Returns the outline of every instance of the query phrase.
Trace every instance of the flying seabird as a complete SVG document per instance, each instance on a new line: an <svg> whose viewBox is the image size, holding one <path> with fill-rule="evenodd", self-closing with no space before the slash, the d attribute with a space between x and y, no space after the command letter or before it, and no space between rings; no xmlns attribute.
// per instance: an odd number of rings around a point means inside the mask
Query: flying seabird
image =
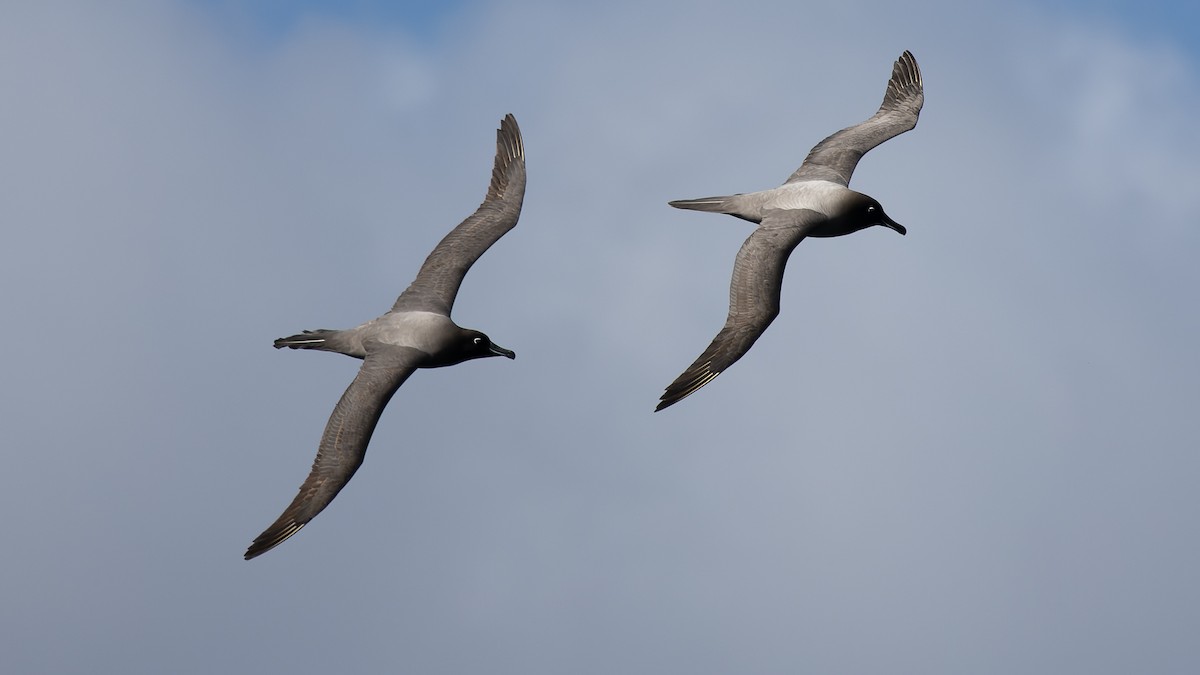
<svg viewBox="0 0 1200 675"><path fill-rule="evenodd" d="M449 366L473 359L498 356L515 359L515 353L493 343L484 333L459 327L449 318L459 287L470 267L491 246L518 223L526 185L525 157L522 137L515 118L510 114L503 119L497 132L497 151L490 184L484 201L474 213L445 236L426 259L416 277L387 313L352 329L307 331L274 341L275 348L312 349L336 352L364 360L361 368L333 410L323 434L314 463L297 496L277 520L253 541L244 556L248 561L287 540L330 504L363 462L370 438L383 410L395 392L416 369Z"/></svg>
<svg viewBox="0 0 1200 675"><path fill-rule="evenodd" d="M732 276L729 309L725 325L696 361L667 388L655 410L661 410L696 392L743 356L779 313L783 272L791 251L806 237L831 237L845 235L873 225L882 225L905 235L906 229L887 216L877 200L846 187L860 158L872 148L915 127L924 100L922 77L914 56L906 50L895 63L881 107L870 119L833 134L814 146L802 164L781 187L752 193L668 202L672 207L728 214L758 224L737 253Z"/></svg>

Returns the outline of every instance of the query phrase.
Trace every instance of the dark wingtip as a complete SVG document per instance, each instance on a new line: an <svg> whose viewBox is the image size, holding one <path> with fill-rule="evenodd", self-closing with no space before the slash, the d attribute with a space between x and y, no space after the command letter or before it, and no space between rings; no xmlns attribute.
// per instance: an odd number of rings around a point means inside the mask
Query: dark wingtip
<svg viewBox="0 0 1200 675"><path fill-rule="evenodd" d="M709 363L705 362L701 367L695 364L686 371L669 386L661 397L655 411L657 412L671 406L689 396L705 386L719 375L721 371L712 371Z"/></svg>
<svg viewBox="0 0 1200 675"><path fill-rule="evenodd" d="M297 523L293 521L281 526L277 523L258 536L248 548L244 555L244 559L248 561L263 554L281 544L301 529L305 523Z"/></svg>
<svg viewBox="0 0 1200 675"><path fill-rule="evenodd" d="M921 72L918 64L914 56L911 51L905 50L897 60L894 66L894 77L901 73L901 78L919 85L923 84Z"/></svg>
<svg viewBox="0 0 1200 675"><path fill-rule="evenodd" d="M906 51L894 62L893 71L887 86L882 109L905 109L915 114L923 107L923 81L921 72L915 58L910 51Z"/></svg>
<svg viewBox="0 0 1200 675"><path fill-rule="evenodd" d="M514 116L510 113L503 118L497 131L497 151L493 171L492 179L487 193L486 200L498 199L503 197L509 184L509 167L518 162L523 163L525 158L525 152L523 144L523 138Z"/></svg>
<svg viewBox="0 0 1200 675"><path fill-rule="evenodd" d="M658 412L667 408L679 402L696 391L699 387L694 388L696 389L677 391L673 391L669 389L663 395L655 408L654 412Z"/></svg>

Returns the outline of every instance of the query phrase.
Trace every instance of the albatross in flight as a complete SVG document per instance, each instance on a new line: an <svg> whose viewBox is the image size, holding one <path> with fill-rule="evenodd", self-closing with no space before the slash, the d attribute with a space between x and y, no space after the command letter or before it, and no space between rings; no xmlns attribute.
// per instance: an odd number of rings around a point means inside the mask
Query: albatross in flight
<svg viewBox="0 0 1200 675"><path fill-rule="evenodd" d="M847 188L859 159L872 148L915 127L924 100L922 77L914 56L906 50L895 63L881 107L870 119L832 134L812 148L802 165L778 188L751 193L668 202L672 207L728 214L758 224L736 255L732 277L729 309L725 324L705 351L667 388L655 410L667 408L702 388L744 355L779 313L782 280L786 263L793 249L806 237L834 237L848 234L877 224L905 234L907 230L887 216L877 200Z"/></svg>
<svg viewBox="0 0 1200 675"><path fill-rule="evenodd" d="M313 349L337 352L363 360L362 367L333 410L324 431L312 469L293 501L276 521L254 540L243 557L248 561L287 540L331 503L362 463L371 436L384 409L395 392L416 369L448 366L472 359L499 356L515 359L515 353L494 344L484 333L459 327L449 317L462 280L474 262L518 222L526 184L525 157L522 138L514 116L506 115L497 132L497 152L487 195L478 209L442 239L422 265L416 277L386 314L349 330L315 330L275 340L275 348Z"/></svg>

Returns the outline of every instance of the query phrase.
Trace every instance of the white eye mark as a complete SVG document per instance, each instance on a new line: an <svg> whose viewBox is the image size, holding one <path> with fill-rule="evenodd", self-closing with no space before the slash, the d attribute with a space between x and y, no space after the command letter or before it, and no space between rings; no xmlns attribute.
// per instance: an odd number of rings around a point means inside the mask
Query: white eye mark
<svg viewBox="0 0 1200 675"><path fill-rule="evenodd" d="M481 344L483 339L479 337L475 337L473 341L474 344Z"/></svg>
<svg viewBox="0 0 1200 675"><path fill-rule="evenodd" d="M867 209L867 213L873 213L876 211L876 207L874 205L870 205Z"/></svg>

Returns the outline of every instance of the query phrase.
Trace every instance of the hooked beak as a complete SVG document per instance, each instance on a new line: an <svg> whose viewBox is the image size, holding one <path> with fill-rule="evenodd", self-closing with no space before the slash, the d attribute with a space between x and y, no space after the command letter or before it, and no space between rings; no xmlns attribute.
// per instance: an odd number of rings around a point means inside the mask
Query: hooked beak
<svg viewBox="0 0 1200 675"><path fill-rule="evenodd" d="M492 355L506 357L510 359L515 359L515 352L501 347L492 343L489 349Z"/></svg>
<svg viewBox="0 0 1200 675"><path fill-rule="evenodd" d="M902 225L894 221L885 214L883 220L880 224L891 229L892 229L902 235L906 235L906 228Z"/></svg>

